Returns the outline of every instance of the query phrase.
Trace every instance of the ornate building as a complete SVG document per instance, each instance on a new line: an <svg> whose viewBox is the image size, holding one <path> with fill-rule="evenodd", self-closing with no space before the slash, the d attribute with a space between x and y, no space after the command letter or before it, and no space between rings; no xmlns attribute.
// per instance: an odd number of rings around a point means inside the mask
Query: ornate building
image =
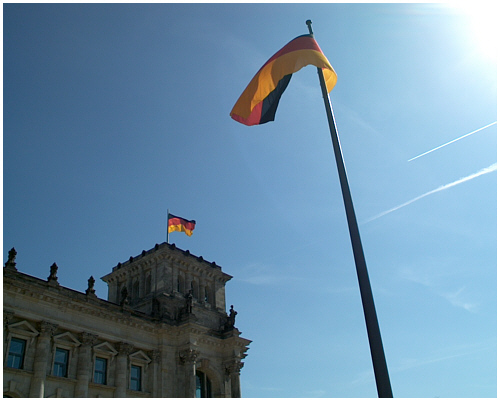
<svg viewBox="0 0 500 401"><path fill-rule="evenodd" d="M5 397L241 397L239 376L250 341L241 337L234 325L236 313L232 307L226 314L225 285L232 277L222 271L221 267L164 242L113 268L112 272L101 278L108 284L108 300L99 299L95 294L93 277L89 278L87 291L83 293L61 286L58 282L56 263L52 265L46 281L17 271L15 260L16 252L13 248L4 267L4 369L3 384Z"/></svg>

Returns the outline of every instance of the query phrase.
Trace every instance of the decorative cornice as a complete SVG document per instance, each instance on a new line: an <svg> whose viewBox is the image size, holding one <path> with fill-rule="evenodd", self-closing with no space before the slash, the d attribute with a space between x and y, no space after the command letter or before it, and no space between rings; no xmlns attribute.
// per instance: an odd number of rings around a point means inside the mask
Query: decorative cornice
<svg viewBox="0 0 500 401"><path fill-rule="evenodd" d="M143 250L141 254L135 257L130 257L128 261L121 263L114 267L112 272L102 277L105 282L112 282L116 280L117 276L122 277L130 275L136 268L152 267L153 263L157 263L165 260L173 262L192 269L199 274L207 274L207 276L226 282L233 277L221 271L221 267L214 262L208 262L201 256L192 255L189 250L183 250L175 246L175 244L162 243L147 251ZM212 269L207 269L208 266ZM128 272L124 274L121 272Z"/></svg>
<svg viewBox="0 0 500 401"><path fill-rule="evenodd" d="M52 288L42 284L38 284L38 281L44 283L42 280L30 277L34 282L23 284L22 280L12 277L12 281L4 277L4 294L8 291L34 299L37 303L42 302L47 302L57 307L61 307L93 316L98 317L117 323L124 324L130 327L138 328L147 332L152 333L156 332L156 325L152 318L146 315L142 316L133 316L141 313L139 312L133 312L131 316L126 316L122 313L122 309L119 305L97 298L89 301L86 295L64 287ZM70 292L67 294L63 293L66 291ZM68 300L72 296L75 298Z"/></svg>

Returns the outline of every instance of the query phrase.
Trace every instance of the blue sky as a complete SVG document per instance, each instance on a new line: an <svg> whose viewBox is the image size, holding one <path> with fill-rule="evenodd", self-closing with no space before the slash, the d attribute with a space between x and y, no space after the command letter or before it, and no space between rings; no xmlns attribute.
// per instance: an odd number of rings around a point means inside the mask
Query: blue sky
<svg viewBox="0 0 500 401"><path fill-rule="evenodd" d="M60 284L84 292L90 275L100 279L116 265L166 240L166 210L198 222L192 237L173 232L169 242L221 265L234 278L227 284L227 302L238 311L236 325L252 343L241 376L243 397L377 397L358 286L331 141L315 67L306 67L294 75L280 103L274 122L254 127L241 126L228 116L233 104L262 64L290 40L308 31L304 21L311 18L317 41L339 76L331 96L369 272L394 395L398 397L495 397L497 393L496 210L497 178L497 77L492 38L500 37L491 12L476 5L475 12L450 5L414 4L107 4L63 5L3 4L3 231L4 263L9 249L15 246L19 271L46 279L51 263L58 263ZM408 160L488 125L492 125L412 161ZM106 283L96 280L97 296L107 298Z"/></svg>

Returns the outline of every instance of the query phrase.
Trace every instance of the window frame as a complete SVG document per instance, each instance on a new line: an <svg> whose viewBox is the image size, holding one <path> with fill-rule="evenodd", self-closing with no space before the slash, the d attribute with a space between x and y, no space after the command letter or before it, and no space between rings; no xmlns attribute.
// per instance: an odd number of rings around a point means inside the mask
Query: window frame
<svg viewBox="0 0 500 401"><path fill-rule="evenodd" d="M50 375L54 377L65 378L75 378L76 372L76 361L74 357L75 349L81 345L81 342L76 338L74 334L68 331L64 331L52 337L53 342L52 351L52 357L51 370ZM67 352L66 372L66 376L60 376L55 374L55 369L57 348Z"/></svg>
<svg viewBox="0 0 500 401"><path fill-rule="evenodd" d="M203 370L197 370L196 371L195 398L213 398L212 380L210 378ZM198 388L198 382L200 383L200 387ZM199 388L199 397L198 394L198 390Z"/></svg>
<svg viewBox="0 0 500 401"><path fill-rule="evenodd" d="M7 355L7 357L5 361L5 366L9 368L21 370L23 370L25 362L28 344L28 340L19 336L11 336L8 342ZM10 366L9 364L11 353L12 344L13 340L19 341L23 342L23 349L20 358L19 366L18 367L14 366Z"/></svg>
<svg viewBox="0 0 500 401"><path fill-rule="evenodd" d="M114 358L118 353L114 347L108 342L104 340L104 342L97 344L93 346L93 362L92 379L92 383L98 385L110 385L110 378L111 380L110 372L111 366ZM96 360L98 358L106 360L106 371L105 384L95 382L95 378Z"/></svg>
<svg viewBox="0 0 500 401"><path fill-rule="evenodd" d="M151 360L144 351L139 350L129 355L129 359L128 370L129 368L128 383L129 389L132 391L144 392L147 377L147 368ZM132 388L132 368L134 367L140 368L140 377L138 382L139 386L139 390Z"/></svg>
<svg viewBox="0 0 500 401"><path fill-rule="evenodd" d="M107 385L108 383L109 361L109 359L104 356L100 355L95 355L94 359L94 363L93 376L92 382L96 384L103 385ZM98 359L104 361L105 363L104 367L104 371L98 371L97 369L97 365ZM100 382L96 381L96 373L104 374L103 375L103 382Z"/></svg>
<svg viewBox="0 0 500 401"><path fill-rule="evenodd" d="M131 363L130 366L130 372L129 389L133 391L138 391L138 392L142 391L143 387L142 383L143 377L143 366L139 364L135 364ZM139 373L139 377L138 378L133 376L132 373L134 369L135 367ZM139 388L133 388L132 383L137 383L138 387Z"/></svg>
<svg viewBox="0 0 500 401"><path fill-rule="evenodd" d="M29 369L33 362L31 353L32 353L31 348L35 339L40 333L40 332L33 327L28 321L24 320L18 322L10 324L7 327L8 332L7 339L7 343L6 354L4 354L4 367L8 367L8 355L12 338L22 339L26 341L26 345L23 358L22 365L22 369L18 370L24 370ZM28 358L30 356L31 360L27 367Z"/></svg>
<svg viewBox="0 0 500 401"><path fill-rule="evenodd" d="M52 369L52 376L56 377L67 378L69 377L69 370L71 354L71 349L67 348L67 347L55 345L54 350ZM58 351L62 351L65 355L66 359L64 363L59 362L57 359ZM56 373L56 367L60 367L64 367L63 373L61 376L58 370Z"/></svg>

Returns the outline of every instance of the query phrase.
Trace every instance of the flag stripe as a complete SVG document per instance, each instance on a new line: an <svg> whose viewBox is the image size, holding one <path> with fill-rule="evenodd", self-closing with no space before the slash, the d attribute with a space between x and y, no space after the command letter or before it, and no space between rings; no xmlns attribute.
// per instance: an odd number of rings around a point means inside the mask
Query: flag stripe
<svg viewBox="0 0 500 401"><path fill-rule="evenodd" d="M303 35L291 41L269 59L253 78L234 106L230 114L232 118L241 123L248 125L261 124L273 120L280 98L287 86L293 73L308 65L313 65L322 68L328 90L332 90L336 83L337 75L312 36L308 35Z"/></svg>
<svg viewBox="0 0 500 401"><path fill-rule="evenodd" d="M185 225L181 224L177 224L179 225L169 225L168 229L168 233L170 233L176 231L180 232L184 232L189 236L191 236L194 228L194 226L193 225L192 229L188 229Z"/></svg>
<svg viewBox="0 0 500 401"><path fill-rule="evenodd" d="M191 236L193 231L195 227L196 221L194 220L188 220L169 214L168 217L168 234L174 231L185 232L189 236Z"/></svg>

